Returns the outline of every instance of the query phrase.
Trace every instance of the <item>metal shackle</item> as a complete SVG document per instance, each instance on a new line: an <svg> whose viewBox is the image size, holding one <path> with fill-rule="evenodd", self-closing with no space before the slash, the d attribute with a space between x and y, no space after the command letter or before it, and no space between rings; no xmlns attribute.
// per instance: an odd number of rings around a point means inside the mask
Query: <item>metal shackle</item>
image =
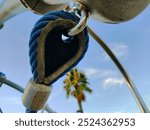
<svg viewBox="0 0 150 130"><path fill-rule="evenodd" d="M72 0L75 4L74 3L73 10L75 7L75 10L79 10L81 13L80 21L77 26L70 30L70 31L68 34L71 36L75 35L79 33L83 30L87 23L89 16L102 22L109 23L119 23L127 21L134 18L135 17L145 9L149 4L150 0L112 0L95 0L97 1L91 0Z"/></svg>
<svg viewBox="0 0 150 130"><path fill-rule="evenodd" d="M73 36L78 34L83 31L87 24L89 16L90 16L90 12L87 7L83 4L79 2L75 2L71 8L70 12L74 12L80 19L80 20L76 26L70 30L68 34L69 36ZM80 12L80 15L77 13Z"/></svg>

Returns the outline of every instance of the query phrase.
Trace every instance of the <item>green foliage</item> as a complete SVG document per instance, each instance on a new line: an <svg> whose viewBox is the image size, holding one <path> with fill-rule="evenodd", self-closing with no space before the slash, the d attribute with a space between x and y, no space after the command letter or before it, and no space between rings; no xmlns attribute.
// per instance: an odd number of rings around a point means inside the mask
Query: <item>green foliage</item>
<svg viewBox="0 0 150 130"><path fill-rule="evenodd" d="M67 72L67 76L65 80L64 81L64 86L65 84L64 89L65 89L67 98L71 97L69 96L72 95L78 100L83 100L80 98L85 98L84 93L84 91L90 93L92 93L92 88L91 90L88 86L88 83L89 85L88 80L84 73L80 72L75 68L76 69L72 69L68 74Z"/></svg>

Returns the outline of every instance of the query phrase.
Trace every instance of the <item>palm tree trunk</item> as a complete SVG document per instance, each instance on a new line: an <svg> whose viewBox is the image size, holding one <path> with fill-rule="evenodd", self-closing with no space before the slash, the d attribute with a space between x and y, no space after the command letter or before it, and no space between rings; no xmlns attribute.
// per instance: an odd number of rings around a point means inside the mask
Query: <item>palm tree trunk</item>
<svg viewBox="0 0 150 130"><path fill-rule="evenodd" d="M77 97L76 96L79 108L79 110L77 112L83 113L82 100L86 100L84 99L84 95L82 93L82 97L79 98ZM79 86L77 83L76 85L74 85L75 90L77 91L77 90Z"/></svg>
<svg viewBox="0 0 150 130"><path fill-rule="evenodd" d="M85 113L83 111L82 102L80 101L78 101L79 111L81 113Z"/></svg>

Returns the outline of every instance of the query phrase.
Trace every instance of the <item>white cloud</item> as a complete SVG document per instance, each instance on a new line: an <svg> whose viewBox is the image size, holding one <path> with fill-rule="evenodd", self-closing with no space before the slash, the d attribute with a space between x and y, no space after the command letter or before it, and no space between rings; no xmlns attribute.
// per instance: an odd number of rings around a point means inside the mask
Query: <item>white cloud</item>
<svg viewBox="0 0 150 130"><path fill-rule="evenodd" d="M123 58L129 55L129 48L126 44L120 43L111 43L110 46L111 49L118 59L119 58ZM104 56L105 56L105 60L106 60L110 59L108 55L105 53Z"/></svg>
<svg viewBox="0 0 150 130"><path fill-rule="evenodd" d="M87 76L87 77L91 79L95 79L98 78L100 82L99 83L100 85L101 83L104 89L112 87L122 87L125 83L124 78L120 77L120 74L114 70L106 70L94 68L86 68L82 69Z"/></svg>
<svg viewBox="0 0 150 130"><path fill-rule="evenodd" d="M125 83L124 79L122 78L109 77L103 80L103 86L104 88L111 87L118 86L122 87Z"/></svg>
<svg viewBox="0 0 150 130"><path fill-rule="evenodd" d="M102 81L102 83L104 87L113 86L117 85L118 87L118 85L121 86L125 83L123 78L121 78L119 77L117 72L113 70L105 70L93 68L84 68L86 69L82 69L87 76L91 78L100 78Z"/></svg>
<svg viewBox="0 0 150 130"><path fill-rule="evenodd" d="M101 77L100 78L109 76L114 75L114 71L110 70L103 70L95 68L85 68L81 70L83 70L83 72L87 75L85 76L91 77L95 77L93 78L97 77Z"/></svg>
<svg viewBox="0 0 150 130"><path fill-rule="evenodd" d="M87 69L82 69L86 75L90 77L90 76L97 75L99 72L99 70L94 68L85 68Z"/></svg>

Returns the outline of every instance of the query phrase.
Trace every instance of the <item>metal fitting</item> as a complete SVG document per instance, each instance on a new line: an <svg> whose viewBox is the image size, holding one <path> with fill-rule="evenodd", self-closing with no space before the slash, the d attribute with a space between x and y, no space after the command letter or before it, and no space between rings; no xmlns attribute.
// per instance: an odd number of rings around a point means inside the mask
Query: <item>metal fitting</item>
<svg viewBox="0 0 150 130"><path fill-rule="evenodd" d="M43 84L39 84L34 82L32 78L27 85L26 89L25 90L22 98L22 102L24 106L28 109L35 111L37 111L43 108L48 99L49 96L51 92L51 87L47 86Z"/></svg>
<svg viewBox="0 0 150 130"><path fill-rule="evenodd" d="M75 2L80 2L84 4L85 5L89 8L91 13L91 17L98 20L102 22L109 23L118 23L127 21L134 18L135 17L139 14L149 5L150 1L150 0L71 0Z"/></svg>
<svg viewBox="0 0 150 130"><path fill-rule="evenodd" d="M6 22L13 17L21 13L26 11L26 9L22 4L20 1L21 0L3 0L0 4L0 28L1 30L3 26L5 22Z"/></svg>
<svg viewBox="0 0 150 130"><path fill-rule="evenodd" d="M51 0L47 1L49 0L20 0L24 6L35 13L40 14L44 14L50 11L61 10L67 8L68 4L69 3L58 2L60 3L56 2L55 4L55 2Z"/></svg>
<svg viewBox="0 0 150 130"><path fill-rule="evenodd" d="M80 17L80 21L79 22L74 28L70 30L68 34L69 36L73 36L78 34L83 31L87 24L88 19L90 15L90 11L89 10L86 6L87 5L83 5L85 4L79 2L75 2L71 8L70 12L74 12L76 15ZM78 15L81 14L81 16Z"/></svg>

